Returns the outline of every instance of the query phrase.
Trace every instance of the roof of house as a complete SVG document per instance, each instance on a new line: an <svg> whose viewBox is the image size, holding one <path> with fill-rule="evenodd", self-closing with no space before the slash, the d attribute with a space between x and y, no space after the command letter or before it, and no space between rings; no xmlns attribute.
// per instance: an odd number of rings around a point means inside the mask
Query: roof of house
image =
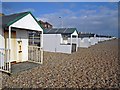
<svg viewBox="0 0 120 90"><path fill-rule="evenodd" d="M45 29L44 34L71 34L76 30L77 32L77 29L75 28L54 28L50 29Z"/></svg>
<svg viewBox="0 0 120 90"><path fill-rule="evenodd" d="M50 23L46 22L45 23L47 24L51 26L52 26Z"/></svg>
<svg viewBox="0 0 120 90"><path fill-rule="evenodd" d="M5 28L9 26L19 20L25 16L29 14L31 14L33 18L34 18L39 25L40 25L33 15L30 13L32 12L23 12L21 13L12 14L10 15L0 16L0 22L1 20L0 25L0 27Z"/></svg>
<svg viewBox="0 0 120 90"><path fill-rule="evenodd" d="M98 37L110 37L112 36L101 35L95 34L91 33L93 34L89 33L79 33L78 36L80 38L91 37L95 37L93 36Z"/></svg>
<svg viewBox="0 0 120 90"><path fill-rule="evenodd" d="M96 37L110 37L105 35L100 35L96 34Z"/></svg>
<svg viewBox="0 0 120 90"><path fill-rule="evenodd" d="M48 22L45 22L41 20L37 21L40 22L42 24L47 24L51 26L53 25Z"/></svg>
<svg viewBox="0 0 120 90"><path fill-rule="evenodd" d="M90 37L94 37L95 34L83 33L85 34L79 34L78 36L79 38Z"/></svg>
<svg viewBox="0 0 120 90"><path fill-rule="evenodd" d="M22 13L18 13L9 15L1 16L0 19L2 22L0 22L0 26L2 26L4 28L8 26L14 22L28 14L28 12L24 12Z"/></svg>

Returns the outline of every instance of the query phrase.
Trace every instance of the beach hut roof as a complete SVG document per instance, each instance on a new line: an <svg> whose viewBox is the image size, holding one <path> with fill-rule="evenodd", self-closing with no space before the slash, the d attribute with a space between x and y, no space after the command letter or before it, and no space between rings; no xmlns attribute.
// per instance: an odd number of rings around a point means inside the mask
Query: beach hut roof
<svg viewBox="0 0 120 90"><path fill-rule="evenodd" d="M34 16L33 16L31 12L23 12L21 13L12 14L10 15L0 16L0 27L5 28L6 28L19 20L25 16L29 14L31 14L32 18L33 17L40 27L41 27L41 26Z"/></svg>
<svg viewBox="0 0 120 90"><path fill-rule="evenodd" d="M95 34L84 33L86 34L81 34L77 35L80 37L78 38L90 37L94 37Z"/></svg>
<svg viewBox="0 0 120 90"><path fill-rule="evenodd" d="M75 28L53 28L51 29L46 29L44 32L44 34L71 34L75 31L77 31L77 29Z"/></svg>

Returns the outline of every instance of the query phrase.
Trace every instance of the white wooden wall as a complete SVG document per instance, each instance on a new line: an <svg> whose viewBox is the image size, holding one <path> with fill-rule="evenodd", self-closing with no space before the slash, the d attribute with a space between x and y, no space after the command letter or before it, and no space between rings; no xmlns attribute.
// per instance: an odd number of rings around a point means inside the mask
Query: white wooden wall
<svg viewBox="0 0 120 90"><path fill-rule="evenodd" d="M17 40L17 57L18 63L20 58L23 60L20 61L27 61L28 59L28 31L23 30L21 31L22 30L17 30L16 34ZM21 57L19 57L19 52L18 54L19 49L18 42L20 39L21 37L22 43L22 47L21 45L22 49L22 53Z"/></svg>
<svg viewBox="0 0 120 90"><path fill-rule="evenodd" d="M83 48L87 48L91 46L91 41L90 43L89 38L82 38L84 39L79 38L78 41L78 46Z"/></svg>
<svg viewBox="0 0 120 90"><path fill-rule="evenodd" d="M100 37L99 39L99 43L100 42L107 40L110 40L110 38Z"/></svg>
<svg viewBox="0 0 120 90"><path fill-rule="evenodd" d="M72 38L72 42L72 43L77 44L77 39L76 38ZM70 43L71 42L71 38L68 38L68 43Z"/></svg>
<svg viewBox="0 0 120 90"><path fill-rule="evenodd" d="M84 39L78 38L78 47L87 48L91 46L91 43L89 42L89 38L82 38ZM72 38L72 42L75 43L76 43L76 38ZM69 37L68 41L69 43L71 39Z"/></svg>
<svg viewBox="0 0 120 90"><path fill-rule="evenodd" d="M3 66L4 66L4 55L3 57L2 52L4 52L2 49L6 48L4 46L4 39L3 35L4 37L3 33L4 34L2 29L0 29L0 67Z"/></svg>
<svg viewBox="0 0 120 90"><path fill-rule="evenodd" d="M91 37L90 39L91 45L93 45L97 44L99 40L98 41L97 37Z"/></svg>
<svg viewBox="0 0 120 90"><path fill-rule="evenodd" d="M4 45L4 33L2 29L0 27L0 48L5 48Z"/></svg>
<svg viewBox="0 0 120 90"><path fill-rule="evenodd" d="M61 38L62 38L61 34L43 34L43 49L44 51L53 52L57 52L66 53L70 54L71 52L71 45L65 45L61 44L61 40L62 42Z"/></svg>

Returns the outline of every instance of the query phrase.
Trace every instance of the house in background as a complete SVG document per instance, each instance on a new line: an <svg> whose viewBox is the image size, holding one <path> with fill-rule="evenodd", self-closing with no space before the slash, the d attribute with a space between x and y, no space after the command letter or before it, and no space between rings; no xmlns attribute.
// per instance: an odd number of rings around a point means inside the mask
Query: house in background
<svg viewBox="0 0 120 90"><path fill-rule="evenodd" d="M54 27L49 23L47 22L44 22L41 20L39 21L38 21L44 29L50 29Z"/></svg>
<svg viewBox="0 0 120 90"><path fill-rule="evenodd" d="M78 36L77 29L75 28L54 28L50 29L46 29L43 35L43 49L44 51L53 52L58 52L72 54L70 53L75 52L77 51L78 41L77 43ZM73 42L72 39L74 36L76 40L76 42ZM68 40L70 37L70 41Z"/></svg>
<svg viewBox="0 0 120 90"><path fill-rule="evenodd" d="M0 19L3 22L0 22L0 70L3 71L7 72L11 72L11 62L19 62L30 61L34 62L42 63L43 57L42 49L43 45L43 30L33 15L29 12L25 12L21 13L18 13L10 15L1 16ZM34 31L38 33L39 33L40 39L40 45L39 47L31 46L28 43L29 40L28 35L28 31ZM34 57L38 57L37 54L33 53L37 50L40 50L41 53L39 53L39 58L35 58L36 60L35 62L34 58Z"/></svg>
<svg viewBox="0 0 120 90"><path fill-rule="evenodd" d="M4 16L5 14L4 13L0 13L0 16Z"/></svg>

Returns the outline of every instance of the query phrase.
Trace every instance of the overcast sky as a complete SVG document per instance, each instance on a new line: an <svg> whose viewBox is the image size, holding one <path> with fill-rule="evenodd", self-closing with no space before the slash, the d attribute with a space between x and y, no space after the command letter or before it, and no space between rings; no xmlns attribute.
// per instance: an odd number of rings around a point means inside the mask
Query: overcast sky
<svg viewBox="0 0 120 90"><path fill-rule="evenodd" d="M98 34L109 35L117 36L118 34L118 3L112 2L76 2L77 3L69 2L55 2L57 3L51 2L31 2L32 3L28 2L19 3L21 2L16 3L12 2L11 3L5 2L3 4L2 2L2 7L3 13L7 14L11 14L19 12L30 11L31 11L33 15L38 19L36 20L41 20L49 22L55 27L62 27L62 21L63 23L63 27L68 28L68 27L72 27L77 28L78 31L83 32L90 32ZM62 18L59 18L60 17Z"/></svg>

